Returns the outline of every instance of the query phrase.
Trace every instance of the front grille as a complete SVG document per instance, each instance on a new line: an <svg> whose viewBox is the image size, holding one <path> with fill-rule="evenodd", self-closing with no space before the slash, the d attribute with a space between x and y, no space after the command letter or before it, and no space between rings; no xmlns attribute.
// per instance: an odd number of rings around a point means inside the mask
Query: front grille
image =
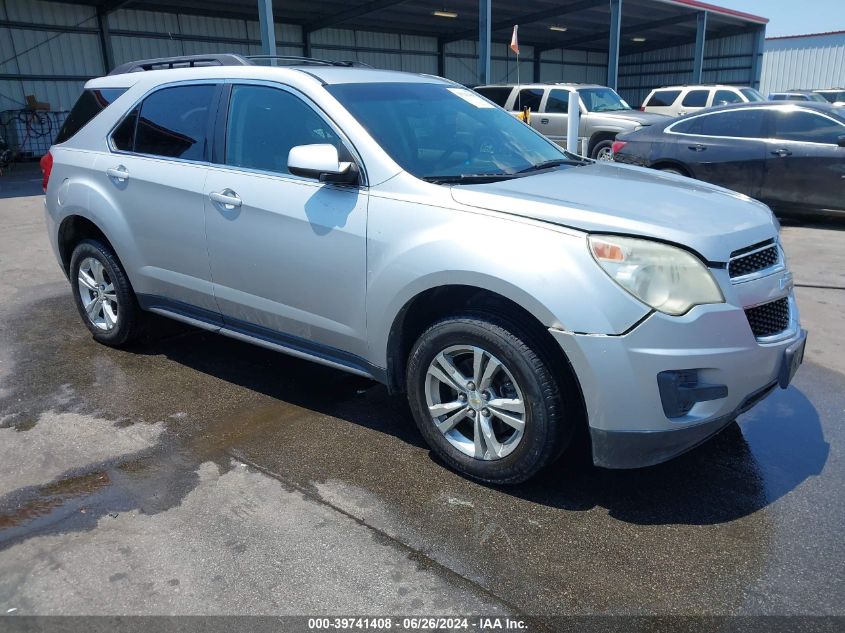
<svg viewBox="0 0 845 633"><path fill-rule="evenodd" d="M788 298L783 298L772 302L751 308L745 310L748 321L754 335L758 338L768 337L781 333L789 327L790 317L790 310Z"/></svg>
<svg viewBox="0 0 845 633"><path fill-rule="evenodd" d="M734 278L740 277L769 268L777 264L779 260L778 248L776 244L772 246L737 258L730 261L729 266L729 277Z"/></svg>

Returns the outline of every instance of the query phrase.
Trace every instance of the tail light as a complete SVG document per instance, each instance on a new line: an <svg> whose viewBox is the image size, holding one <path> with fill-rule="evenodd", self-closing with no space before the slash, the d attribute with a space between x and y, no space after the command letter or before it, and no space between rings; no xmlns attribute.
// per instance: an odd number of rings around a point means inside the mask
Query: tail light
<svg viewBox="0 0 845 633"><path fill-rule="evenodd" d="M613 142L612 149L612 153L615 154L620 150L626 145L627 145L627 142L618 140Z"/></svg>
<svg viewBox="0 0 845 633"><path fill-rule="evenodd" d="M639 111L643 112L647 111L645 109L645 106L641 106L637 109L639 109Z"/></svg>
<svg viewBox="0 0 845 633"><path fill-rule="evenodd" d="M52 154L48 151L40 160L40 167L42 171L42 187L44 192L46 193L51 172L53 165L53 159Z"/></svg>

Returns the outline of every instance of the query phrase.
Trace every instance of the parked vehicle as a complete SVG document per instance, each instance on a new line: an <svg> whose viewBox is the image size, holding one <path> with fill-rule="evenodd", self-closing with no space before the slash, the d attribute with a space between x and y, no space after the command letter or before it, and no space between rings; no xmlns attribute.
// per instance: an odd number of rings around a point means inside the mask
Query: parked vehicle
<svg viewBox="0 0 845 633"><path fill-rule="evenodd" d="M825 103L828 101L823 96L813 91L788 91L786 92L778 92L770 93L769 98L770 101L788 101L811 102Z"/></svg>
<svg viewBox="0 0 845 633"><path fill-rule="evenodd" d="M835 105L845 105L845 89L820 89L812 91L820 95L827 101Z"/></svg>
<svg viewBox="0 0 845 633"><path fill-rule="evenodd" d="M581 160L470 90L445 79L296 58L293 66L260 67L231 54L211 59L222 65L164 70L146 69L211 61L200 57L132 63L86 84L81 103L94 91L122 91L103 109L86 108L44 161L48 239L71 286L78 311L96 341L122 346L143 331L146 311L383 382L392 393L405 391L421 434L445 463L483 482L522 482L559 456L580 426L590 431L594 463L618 469L662 462L704 441L778 386L786 388L801 361L805 341L775 220L767 206L725 190L643 169Z"/></svg>
<svg viewBox="0 0 845 633"><path fill-rule="evenodd" d="M521 86L505 85L478 86L475 90L501 107L514 112L521 112L525 106L531 109L530 125L561 146L567 146L568 102L570 92L577 92L580 98L580 113L578 153L599 160L612 160L611 144L618 133L633 130L665 119L655 115L645 114L633 109L613 90L604 86L589 84L522 84Z"/></svg>
<svg viewBox="0 0 845 633"><path fill-rule="evenodd" d="M730 106L694 115L620 137L614 147L614 157L617 162L651 167L696 178L740 192L782 209L821 209L845 211L845 108L807 101L803 103L771 103Z"/></svg>
<svg viewBox="0 0 845 633"><path fill-rule="evenodd" d="M755 88L724 85L685 85L659 88L652 91L643 102L640 110L674 117L681 116L707 108L737 103L760 102L766 100Z"/></svg>

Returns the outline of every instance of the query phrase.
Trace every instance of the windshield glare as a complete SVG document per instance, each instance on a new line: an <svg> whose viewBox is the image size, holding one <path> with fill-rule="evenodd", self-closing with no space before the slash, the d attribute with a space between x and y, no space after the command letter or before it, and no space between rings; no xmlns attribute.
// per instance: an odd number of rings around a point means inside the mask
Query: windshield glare
<svg viewBox="0 0 845 633"><path fill-rule="evenodd" d="M633 109L615 91L609 88L580 88L578 92L585 107L590 112L603 112L625 110Z"/></svg>
<svg viewBox="0 0 845 633"><path fill-rule="evenodd" d="M758 102L765 101L765 99L757 90L750 88L741 88L740 91L748 100L750 102Z"/></svg>
<svg viewBox="0 0 845 633"><path fill-rule="evenodd" d="M329 84L326 89L354 116L389 155L405 170L417 177L433 179L444 176L489 175L513 174L549 160L577 159L514 117L472 91L462 87L428 83Z"/></svg>

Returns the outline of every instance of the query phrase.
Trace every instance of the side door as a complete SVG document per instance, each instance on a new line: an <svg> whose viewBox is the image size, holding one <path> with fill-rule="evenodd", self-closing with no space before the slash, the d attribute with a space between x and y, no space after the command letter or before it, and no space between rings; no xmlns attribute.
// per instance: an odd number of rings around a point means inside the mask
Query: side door
<svg viewBox="0 0 845 633"><path fill-rule="evenodd" d="M547 137L565 148L567 138L569 97L570 91L556 88L548 91L542 113L538 115L539 125L535 127Z"/></svg>
<svg viewBox="0 0 845 633"><path fill-rule="evenodd" d="M775 108L771 110L770 137L767 142L767 158L763 197L774 204L802 206L817 208L845 209L845 148L838 147L838 138L845 134L845 124L826 115L808 110L793 107L789 108Z"/></svg>
<svg viewBox="0 0 845 633"><path fill-rule="evenodd" d="M205 240L204 219L204 187L210 153L210 137L221 84L205 82L163 86L147 95L117 125L110 138L111 153L98 158L97 168L104 196L120 209L135 248L135 261L131 264L133 285L142 303L157 305L176 302L216 312Z"/></svg>
<svg viewBox="0 0 845 633"><path fill-rule="evenodd" d="M678 114L682 116L705 108L709 103L711 92L709 89L703 88L701 89L691 89L685 93L681 101L680 107Z"/></svg>
<svg viewBox="0 0 845 633"><path fill-rule="evenodd" d="M545 90L542 88L523 88L515 93L511 106L512 112L521 113L526 106L530 109L530 125L542 133L543 132L541 120L541 107Z"/></svg>
<svg viewBox="0 0 845 633"><path fill-rule="evenodd" d="M694 177L758 198L763 182L766 153L766 144L764 139L766 108L744 108L699 115L682 121L670 127L671 134L676 136L676 159L688 167Z"/></svg>
<svg viewBox="0 0 845 633"><path fill-rule="evenodd" d="M214 158L205 185L205 211L207 242L216 299L227 327L292 348L340 359L344 352L360 356L365 355L366 229L368 194L365 187L326 183L291 174L287 166L288 154L294 146L329 143L338 147L342 160L352 160L352 152L337 128L304 95L277 84L237 83L226 86L215 136Z"/></svg>

